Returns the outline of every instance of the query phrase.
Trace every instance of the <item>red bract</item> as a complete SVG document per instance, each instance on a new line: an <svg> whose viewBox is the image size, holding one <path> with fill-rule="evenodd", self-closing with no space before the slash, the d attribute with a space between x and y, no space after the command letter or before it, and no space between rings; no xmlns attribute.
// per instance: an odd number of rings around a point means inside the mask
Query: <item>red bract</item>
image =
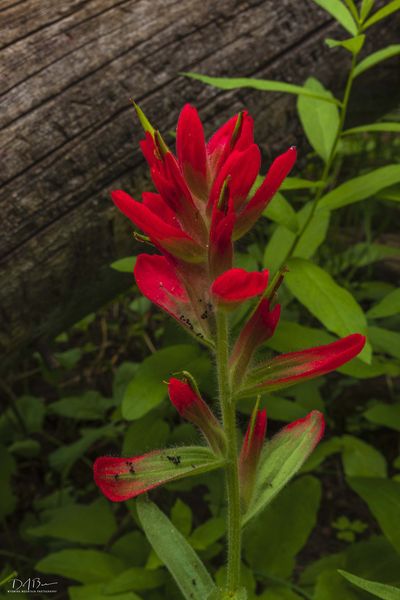
<svg viewBox="0 0 400 600"><path fill-rule="evenodd" d="M248 299L259 295L263 293L267 287L269 274L267 270L260 272L248 272L240 268L233 268L220 275L214 282L211 287L212 294L220 305L230 307L235 306Z"/></svg>
<svg viewBox="0 0 400 600"><path fill-rule="evenodd" d="M359 354L365 345L366 338L359 334L353 334L329 344L312 348L302 351L280 355L266 362L249 373L239 395L245 397L261 391L271 391L290 386L300 380L307 380L327 373L338 368Z"/></svg>

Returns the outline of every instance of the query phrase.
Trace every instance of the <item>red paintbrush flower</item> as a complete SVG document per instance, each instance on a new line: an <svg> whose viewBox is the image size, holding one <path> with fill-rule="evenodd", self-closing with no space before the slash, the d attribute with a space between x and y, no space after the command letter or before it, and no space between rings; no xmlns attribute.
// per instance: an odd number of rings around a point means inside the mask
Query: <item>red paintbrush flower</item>
<svg viewBox="0 0 400 600"><path fill-rule="evenodd" d="M211 287L211 292L219 305L230 308L238 305L248 299L262 294L266 289L268 282L268 269L261 272L248 272L240 268L233 268L225 272L216 279Z"/></svg>

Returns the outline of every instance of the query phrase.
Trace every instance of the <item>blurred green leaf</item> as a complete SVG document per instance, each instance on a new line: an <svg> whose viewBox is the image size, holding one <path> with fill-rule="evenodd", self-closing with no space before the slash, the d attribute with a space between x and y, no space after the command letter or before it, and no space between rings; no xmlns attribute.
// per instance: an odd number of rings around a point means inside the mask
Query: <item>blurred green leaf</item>
<svg viewBox="0 0 400 600"><path fill-rule="evenodd" d="M141 591L154 589L159 587L165 583L166 577L165 571L161 570L149 570L139 567L132 567L119 574L104 586L104 590L106 594L114 597L114 594L132 591Z"/></svg>
<svg viewBox="0 0 400 600"><path fill-rule="evenodd" d="M325 571L318 577L314 591L313 600L359 600L359 597L352 591L348 587L348 586L340 575L333 571Z"/></svg>
<svg viewBox="0 0 400 600"><path fill-rule="evenodd" d="M61 446L49 455L49 463L51 467L58 471L62 471L66 474L73 465L97 440L114 434L113 425L107 425L103 427L82 430L82 435L77 441L67 445Z"/></svg>
<svg viewBox="0 0 400 600"><path fill-rule="evenodd" d="M43 423L45 415L46 409L45 405L42 399L33 396L23 395L16 400L16 406L23 419L27 432L31 434L40 432L43 428ZM13 413L10 415L12 422L18 425L16 421Z"/></svg>
<svg viewBox="0 0 400 600"><path fill-rule="evenodd" d="M400 0L393 0L377 11L363 24L363 30L371 26L400 9Z"/></svg>
<svg viewBox="0 0 400 600"><path fill-rule="evenodd" d="M67 549L49 554L42 559L36 564L35 569L41 573L45 573L57 575L84 583L89 583L104 582L110 580L124 570L126 566L123 561L108 553L95 550L81 549Z"/></svg>
<svg viewBox="0 0 400 600"><path fill-rule="evenodd" d="M329 160L335 141L339 125L339 112L337 106L317 99L304 96L299 96L297 103L297 107L300 119L305 133L312 147L325 162ZM304 84L306 88L320 94L331 94L317 79L310 77Z"/></svg>
<svg viewBox="0 0 400 600"><path fill-rule="evenodd" d="M201 352L198 347L191 345L176 345L159 350L144 360L138 368L134 377L126 388L122 404L122 413L124 418L128 420L134 420L143 416L163 401L167 395L167 386L165 382L175 371L188 370L198 379L208 376L211 366L210 362L201 356Z"/></svg>
<svg viewBox="0 0 400 600"><path fill-rule="evenodd" d="M362 0L361 5L360 14L361 22L364 22L371 10L374 4L375 0Z"/></svg>
<svg viewBox="0 0 400 600"><path fill-rule="evenodd" d="M160 448L165 446L169 433L169 426L163 419L156 419L152 412L139 419L129 425L125 432L122 453L127 456L131 456L144 453L156 448Z"/></svg>
<svg viewBox="0 0 400 600"><path fill-rule="evenodd" d="M396 550L400 553L400 483L387 479L365 477L363 478L348 478L348 482L354 491L367 503L370 510L378 522L385 536L392 544Z"/></svg>
<svg viewBox="0 0 400 600"><path fill-rule="evenodd" d="M204 75L188 72L181 74L194 79L221 89L230 90L242 88L251 88L263 91L280 92L306 96L319 99L329 103L340 104L340 101L328 94L317 93L304 87L287 83L270 80L247 78L225 78L211 77Z"/></svg>
<svg viewBox="0 0 400 600"><path fill-rule="evenodd" d="M68 587L68 591L70 600L110 600L110 595L104 592L105 587L104 583L96 583L88 585ZM111 597L112 600L142 600L139 596L133 592L127 592L129 593L117 594L113 594Z"/></svg>
<svg viewBox="0 0 400 600"><path fill-rule="evenodd" d="M347 477L362 477L383 478L387 477L387 467L386 460L382 454L378 449L362 440L350 435L345 435L341 437L342 449L342 458L344 471Z"/></svg>
<svg viewBox="0 0 400 600"><path fill-rule="evenodd" d="M37 526L28 529L28 533L36 537L51 537L84 544L106 544L116 529L116 523L114 515L109 504L103 497L90 504L86 505L82 504L68 504L59 508L51 510L47 520L43 523Z"/></svg>
<svg viewBox="0 0 400 600"><path fill-rule="evenodd" d="M70 418L78 420L102 420L107 410L111 408L114 404L113 400L103 397L98 391L89 391L79 396L74 396L63 398L54 402L49 405L48 409L50 413L56 414L62 417Z"/></svg>
<svg viewBox="0 0 400 600"><path fill-rule="evenodd" d="M27 458L32 458L36 457L40 454L41 448L40 444L37 440L29 438L25 438L24 440L20 440L16 441L8 447L8 452Z"/></svg>
<svg viewBox="0 0 400 600"><path fill-rule="evenodd" d="M267 396L262 402L260 406L267 406L268 416L269 419L287 422L291 422L303 417L309 412L303 407L297 403L281 397L275 396Z"/></svg>
<svg viewBox="0 0 400 600"><path fill-rule="evenodd" d="M371 308L367 313L367 317L374 318L374 319L388 317L393 315L400 314L400 288L394 290L390 292L378 303Z"/></svg>
<svg viewBox="0 0 400 600"><path fill-rule="evenodd" d="M290 204L282 194L278 192L263 212L263 216L277 223L286 227L295 233L298 229L297 217L296 213Z"/></svg>
<svg viewBox="0 0 400 600"><path fill-rule="evenodd" d="M400 248L396 247L390 247L382 244L358 243L348 248L344 252L334 255L329 264L334 272L337 273L344 271L353 266L360 268L391 257L396 257L400 256Z"/></svg>
<svg viewBox="0 0 400 600"><path fill-rule="evenodd" d="M346 579L351 583L357 587L366 591L375 596L384 600L400 600L400 589L388 585L358 577L346 571L339 569L338 572Z"/></svg>
<svg viewBox="0 0 400 600"><path fill-rule="evenodd" d="M146 535L157 554L166 565L181 591L186 600L203 600L212 594L216 589L211 577L193 549L171 522L157 507L157 506L141 496L137 502L138 515Z"/></svg>
<svg viewBox="0 0 400 600"><path fill-rule="evenodd" d="M358 76L362 73L378 64L383 61L398 55L400 54L400 44L395 44L375 52L369 55L356 66L354 72L354 77ZM388 131L393 131L393 129L389 129ZM394 129L395 132L398 129Z"/></svg>
<svg viewBox="0 0 400 600"><path fill-rule="evenodd" d="M374 170L367 174L352 179L340 185L333 190L322 197L317 206L317 211L326 208L333 210L365 199L374 195L381 190L400 181L400 165L392 164Z"/></svg>
<svg viewBox="0 0 400 600"><path fill-rule="evenodd" d="M342 47L350 52L356 56L361 50L364 44L365 40L365 35L362 34L345 40L336 40L329 38L325 40L326 45L331 48L338 47Z"/></svg>
<svg viewBox="0 0 400 600"><path fill-rule="evenodd" d="M176 528L183 536L188 537L191 531L192 527L192 512L190 507L178 498L175 502L171 510L171 522Z"/></svg>
<svg viewBox="0 0 400 600"><path fill-rule="evenodd" d="M387 121L383 122L368 124L348 129L343 132L342 135L348 135L361 133L368 132L400 132L400 123L396 122L391 122Z"/></svg>
<svg viewBox="0 0 400 600"><path fill-rule="evenodd" d="M195 550L204 550L223 537L226 530L226 519L219 517L213 517L208 520L197 527L190 536L189 541L192 546Z"/></svg>
<svg viewBox="0 0 400 600"><path fill-rule="evenodd" d="M322 8L328 13L350 33L354 36L357 35L357 26L351 14L348 9L344 6L340 0L312 0Z"/></svg>
<svg viewBox="0 0 400 600"><path fill-rule="evenodd" d="M378 402L364 412L364 417L373 423L387 427L395 430L400 431L400 403L392 404L386 404L382 402Z"/></svg>
<svg viewBox="0 0 400 600"><path fill-rule="evenodd" d="M340 336L344 336L357 332L365 335L367 331L366 318L361 308L349 291L339 286L328 273L313 263L301 258L291 258L288 264L289 271L286 275L285 282L291 292L326 328ZM368 362L371 357L371 348L367 345L358 357Z"/></svg>
<svg viewBox="0 0 400 600"><path fill-rule="evenodd" d="M370 326L368 329L368 335L375 350L382 352L390 356L400 359L400 333L393 331L388 330L383 328L374 326Z"/></svg>
<svg viewBox="0 0 400 600"><path fill-rule="evenodd" d="M55 356L58 361L63 369L70 370L74 368L83 356L83 352L81 348L71 348L63 352L55 353Z"/></svg>
<svg viewBox="0 0 400 600"><path fill-rule="evenodd" d="M134 267L136 262L136 256L129 256L131 257L126 257L118 260L110 264L110 267L115 270L121 272L133 274Z"/></svg>
<svg viewBox="0 0 400 600"><path fill-rule="evenodd" d="M324 181L320 180L313 181L297 177L286 177L282 183L280 187L280 191L293 190L311 189L321 187L324 185Z"/></svg>
<svg viewBox="0 0 400 600"><path fill-rule="evenodd" d="M135 530L125 534L118 538L112 545L110 549L111 553L124 561L131 566L144 566L150 552L150 546L141 530Z"/></svg>
<svg viewBox="0 0 400 600"><path fill-rule="evenodd" d="M321 496L321 485L316 478L309 476L304 476L292 483L282 491L277 499L267 507L265 511L245 530L243 544L245 557L251 568L264 574L286 579L291 575L295 562L295 556L302 549L315 525Z"/></svg>

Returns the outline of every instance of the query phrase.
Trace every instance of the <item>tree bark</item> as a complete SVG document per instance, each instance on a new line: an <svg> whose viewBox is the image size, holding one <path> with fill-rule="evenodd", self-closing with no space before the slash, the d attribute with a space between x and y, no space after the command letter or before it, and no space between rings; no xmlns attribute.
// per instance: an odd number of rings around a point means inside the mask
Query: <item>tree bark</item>
<svg viewBox="0 0 400 600"><path fill-rule="evenodd" d="M311 74L338 91L349 59L345 50L328 50L322 41L327 37L347 37L311 0L201 0L3 0L0 10L2 57L0 71L5 84L2 91L1 138L2 162L0 203L3 225L0 249L1 284L0 288L1 346L9 354L44 336L53 336L131 284L131 278L114 272L107 266L115 259L136 252L129 223L116 212L108 197L111 189L122 188L137 196L149 184L137 141L143 137L128 98L135 97L152 121L165 133L174 128L180 108L188 101L198 106L208 134L227 117L246 106L255 117L257 139L268 157L294 143L303 147L293 96L247 90L223 92L179 75L184 70L219 76L247 76L301 83ZM399 74L395 58L359 78L358 88L363 107L353 106L354 121L370 121L377 95L383 96L375 73L385 87L380 110L390 107L399 98ZM393 17L371 28L370 52L396 40L398 23Z"/></svg>

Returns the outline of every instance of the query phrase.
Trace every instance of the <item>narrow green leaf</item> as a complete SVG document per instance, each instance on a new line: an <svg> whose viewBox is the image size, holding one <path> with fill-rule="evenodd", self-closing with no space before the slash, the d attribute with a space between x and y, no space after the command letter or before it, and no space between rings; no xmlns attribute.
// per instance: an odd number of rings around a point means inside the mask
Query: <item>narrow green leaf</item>
<svg viewBox="0 0 400 600"><path fill-rule="evenodd" d="M328 273L313 263L301 258L291 258L288 264L289 271L286 275L285 282L292 294L330 331L340 336L344 336L354 333L367 334L366 318L361 308L349 291L339 286ZM371 346L366 346L359 357L369 363L371 356Z"/></svg>
<svg viewBox="0 0 400 600"><path fill-rule="evenodd" d="M377 123L368 124L352 128L344 131L341 135L349 135L367 132L400 132L400 122L381 122Z"/></svg>
<svg viewBox="0 0 400 600"><path fill-rule="evenodd" d="M249 78L225 78L211 77L204 75L188 72L180 74L221 89L230 90L244 88L251 88L263 91L280 92L306 96L326 101L326 102L340 105L340 101L335 98L330 94L320 94L312 91L302 86L277 81Z"/></svg>
<svg viewBox="0 0 400 600"><path fill-rule="evenodd" d="M317 180L313 181L300 178L296 177L286 177L282 183L280 187L280 191L292 190L296 190L317 188L323 186L324 182L321 180Z"/></svg>
<svg viewBox="0 0 400 600"><path fill-rule="evenodd" d="M362 34L355 37L344 40L336 40L329 38L325 40L326 45L331 48L338 47L342 47L348 51L355 55L359 54L364 44L365 40L365 36L366 35Z"/></svg>
<svg viewBox="0 0 400 600"><path fill-rule="evenodd" d="M380 244L359 243L350 247L342 253L338 253L329 260L330 270L336 273L344 271L350 267L353 266L360 268L391 257L396 257L400 256L400 248L396 247L390 247Z"/></svg>
<svg viewBox="0 0 400 600"><path fill-rule="evenodd" d="M111 268L117 271L122 272L133 274L134 267L136 262L136 257L134 256L129 256L131 257L126 257L113 262L110 265Z"/></svg>
<svg viewBox="0 0 400 600"><path fill-rule="evenodd" d="M355 4L354 0L344 0L345 3L349 9L350 12L356 23L360 22L359 21L359 16L357 8Z"/></svg>
<svg viewBox="0 0 400 600"><path fill-rule="evenodd" d="M89 583L104 582L112 578L122 572L126 567L125 563L118 558L108 553L99 551L82 549L67 549L49 554L39 561L36 565L35 569L41 573L45 573L57 575L84 583Z"/></svg>
<svg viewBox="0 0 400 600"><path fill-rule="evenodd" d="M393 331L388 330L383 328L374 326L370 326L368 329L368 335L374 348L375 349L388 355L400 359L400 333Z"/></svg>
<svg viewBox="0 0 400 600"><path fill-rule="evenodd" d="M330 156L336 137L339 125L339 113L336 106L317 99L304 96L299 96L297 104L298 113L304 130L311 145L322 159L327 162ZM305 88L319 94L330 94L317 79L310 77L305 83Z"/></svg>
<svg viewBox="0 0 400 600"><path fill-rule="evenodd" d="M370 12L373 7L375 0L362 0L360 13L360 17L362 24L368 16Z"/></svg>
<svg viewBox="0 0 400 600"><path fill-rule="evenodd" d="M364 417L374 424L381 425L400 432L400 403L392 404L387 404L382 402L378 402L364 412Z"/></svg>
<svg viewBox="0 0 400 600"><path fill-rule="evenodd" d="M356 77L367 70L373 67L377 64L392 57L400 54L400 44L394 44L396 45L391 45L381 50L375 52L369 55L356 66L354 72L354 77Z"/></svg>
<svg viewBox="0 0 400 600"><path fill-rule="evenodd" d="M322 431L322 414L314 410L306 417L300 420L294 425L287 426L266 443L261 456L253 496L246 512L243 517L243 524L245 524L267 506L280 491L300 469L320 439Z"/></svg>
<svg viewBox="0 0 400 600"><path fill-rule="evenodd" d="M383 600L400 600L400 588L396 588L392 586L369 580L362 578L343 570L339 569L338 568L338 572L346 579L351 583L357 587L366 591L379 598Z"/></svg>
<svg viewBox="0 0 400 600"><path fill-rule="evenodd" d="M357 35L357 26L351 14L348 9L344 6L340 0L314 0L314 2L324 9L327 12L347 30L351 34L354 36Z"/></svg>
<svg viewBox="0 0 400 600"><path fill-rule="evenodd" d="M173 525L169 519L160 511L156 505L141 497L136 504L139 518L146 535L157 554L167 567L184 596L188 600L203 600L216 591L215 586L210 575L191 546Z"/></svg>
<svg viewBox="0 0 400 600"><path fill-rule="evenodd" d="M377 304L368 311L367 314L368 317L376 319L395 315L400 313L400 289L395 289L389 293Z"/></svg>
<svg viewBox="0 0 400 600"><path fill-rule="evenodd" d="M400 9L400 0L393 0L372 15L363 25L363 29L366 29L371 26Z"/></svg>
<svg viewBox="0 0 400 600"><path fill-rule="evenodd" d="M398 552L400 552L400 529L398 525L400 522L400 483L389 479L373 478L348 478L348 482L354 491L367 503L370 510L378 522L385 536Z"/></svg>
<svg viewBox="0 0 400 600"><path fill-rule="evenodd" d="M393 164L387 166L381 167L369 173L350 180L340 185L333 190L322 197L318 204L317 210L324 208L332 210L363 200L374 195L381 190L394 184L400 182L400 165Z"/></svg>
<svg viewBox="0 0 400 600"><path fill-rule="evenodd" d="M272 199L263 213L263 216L279 224L284 226L291 231L295 233L298 229L298 222L296 213L290 204L282 194L279 191Z"/></svg>

